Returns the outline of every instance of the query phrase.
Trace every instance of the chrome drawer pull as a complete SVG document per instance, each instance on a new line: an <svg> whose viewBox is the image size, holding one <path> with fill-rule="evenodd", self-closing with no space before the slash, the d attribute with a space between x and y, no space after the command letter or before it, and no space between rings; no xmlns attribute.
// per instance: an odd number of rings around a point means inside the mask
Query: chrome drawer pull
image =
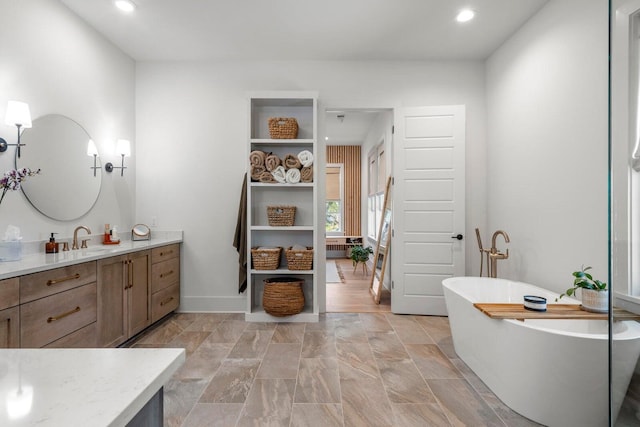
<svg viewBox="0 0 640 427"><path fill-rule="evenodd" d="M80 311L81 309L78 305L76 308L70 311L59 315L54 317L50 317L47 319L47 323L50 323L61 319L75 313Z"/></svg>
<svg viewBox="0 0 640 427"><path fill-rule="evenodd" d="M74 275L66 277L59 279L52 279L47 281L46 285L49 286L63 282L71 280L79 279L82 276L78 273L74 274Z"/></svg>
<svg viewBox="0 0 640 427"><path fill-rule="evenodd" d="M173 300L175 298L173 297L169 297L169 298L165 300L160 303L160 306L163 306L167 304Z"/></svg>
<svg viewBox="0 0 640 427"><path fill-rule="evenodd" d="M170 272L160 274L160 278L164 278L165 277L173 274L175 272L172 270L168 271Z"/></svg>

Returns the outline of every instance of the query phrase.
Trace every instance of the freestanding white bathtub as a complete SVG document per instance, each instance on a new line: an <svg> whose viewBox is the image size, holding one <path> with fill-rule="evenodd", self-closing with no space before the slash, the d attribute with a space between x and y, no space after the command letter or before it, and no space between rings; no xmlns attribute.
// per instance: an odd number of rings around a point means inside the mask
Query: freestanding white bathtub
<svg viewBox="0 0 640 427"><path fill-rule="evenodd" d="M505 404L527 418L550 427L599 427L608 425L608 322L604 320L499 320L488 317L473 306L475 302L496 303L523 303L523 295L535 295L547 298L548 304L554 304L557 294L529 284L501 279L470 277L457 277L443 280L443 287L455 351L458 355ZM640 353L640 325L634 321L614 322L613 328L615 365L613 387L613 413L617 415ZM576 299L563 298L562 303L580 303Z"/></svg>

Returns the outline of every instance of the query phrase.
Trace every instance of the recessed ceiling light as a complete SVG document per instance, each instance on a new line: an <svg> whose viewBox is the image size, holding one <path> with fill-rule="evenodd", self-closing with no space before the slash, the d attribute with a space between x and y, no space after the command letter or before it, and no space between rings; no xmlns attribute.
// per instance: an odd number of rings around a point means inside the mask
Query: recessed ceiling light
<svg viewBox="0 0 640 427"><path fill-rule="evenodd" d="M122 11L128 13L130 13L134 11L136 6L135 5L132 1L128 0L116 0L115 3L116 7Z"/></svg>
<svg viewBox="0 0 640 427"><path fill-rule="evenodd" d="M475 15L474 11L470 9L464 9L460 11L456 17L456 21L463 23L463 22L467 22L473 19Z"/></svg>

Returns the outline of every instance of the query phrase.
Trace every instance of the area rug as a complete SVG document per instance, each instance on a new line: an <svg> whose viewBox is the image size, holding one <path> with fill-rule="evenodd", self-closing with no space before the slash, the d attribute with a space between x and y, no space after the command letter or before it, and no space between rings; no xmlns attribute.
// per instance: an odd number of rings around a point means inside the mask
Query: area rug
<svg viewBox="0 0 640 427"><path fill-rule="evenodd" d="M338 269L336 262L333 260L326 260L326 283L343 283L343 279Z"/></svg>

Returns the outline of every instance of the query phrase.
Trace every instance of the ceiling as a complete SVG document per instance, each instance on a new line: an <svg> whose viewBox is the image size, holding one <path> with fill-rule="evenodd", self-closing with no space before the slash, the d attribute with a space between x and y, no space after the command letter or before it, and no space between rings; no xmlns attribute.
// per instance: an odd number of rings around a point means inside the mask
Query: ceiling
<svg viewBox="0 0 640 427"><path fill-rule="evenodd" d="M344 110L327 110L325 116L325 133L328 139L325 141L326 145L361 145L374 123L380 119L383 110L359 109L348 109Z"/></svg>
<svg viewBox="0 0 640 427"><path fill-rule="evenodd" d="M59 0L136 61L265 60L484 60L532 16L546 4L548 0L133 0L137 7L134 13L128 15L116 10L112 0ZM378 111L349 110L327 112L325 117L327 145L361 144L378 116ZM460 24L455 21L455 16L461 8L472 8L477 16L472 22Z"/></svg>
<svg viewBox="0 0 640 427"><path fill-rule="evenodd" d="M486 58L545 4L548 0L133 0L137 7L134 13L126 15L114 8L112 0L59 0L136 61L262 60L481 60ZM476 19L463 25L454 21L455 16L464 6L476 10Z"/></svg>

